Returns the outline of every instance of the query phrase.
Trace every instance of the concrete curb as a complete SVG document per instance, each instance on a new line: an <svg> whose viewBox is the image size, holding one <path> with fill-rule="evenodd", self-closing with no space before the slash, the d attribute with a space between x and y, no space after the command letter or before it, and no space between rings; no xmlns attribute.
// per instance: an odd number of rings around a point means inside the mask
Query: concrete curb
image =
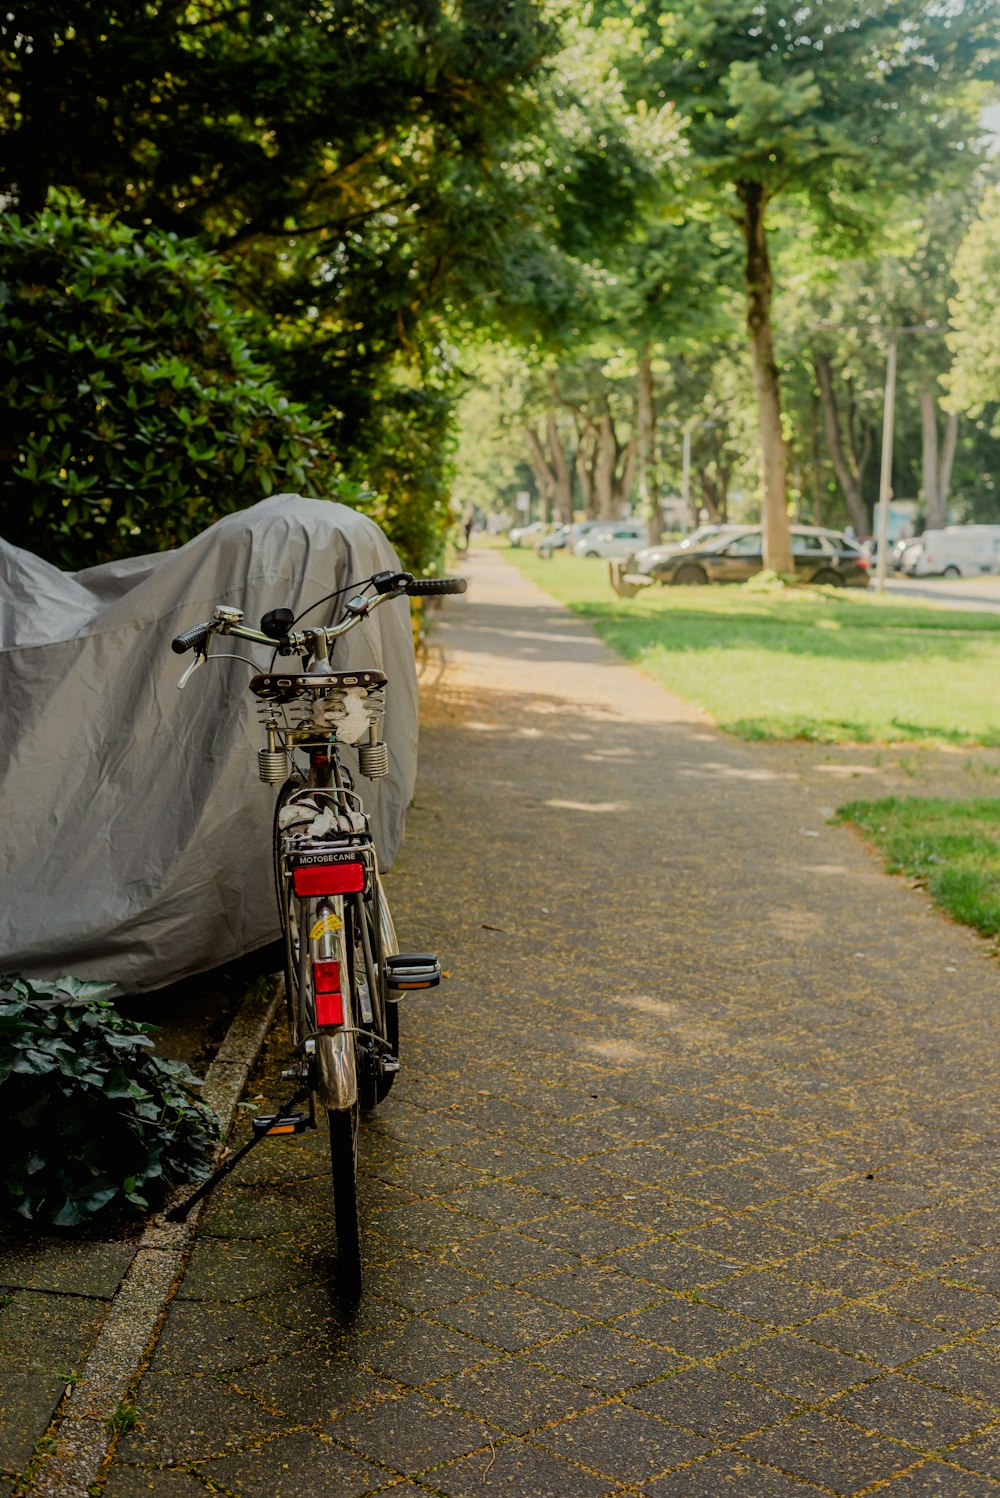
<svg viewBox="0 0 1000 1498"><path fill-rule="evenodd" d="M178 1284L207 1199L182 1223L167 1223L161 1215L152 1220L143 1233L134 1258L116 1294L107 1319L81 1373L57 1419L54 1442L30 1484L22 1490L26 1498L78 1498L91 1491L111 1455L119 1433L119 1414L151 1353L170 1300ZM244 1000L205 1078L203 1097L220 1118L223 1139L228 1138L245 1085L270 1030L284 991L279 981L264 1009L258 1010ZM183 1188L173 1199L182 1199L191 1188Z"/></svg>

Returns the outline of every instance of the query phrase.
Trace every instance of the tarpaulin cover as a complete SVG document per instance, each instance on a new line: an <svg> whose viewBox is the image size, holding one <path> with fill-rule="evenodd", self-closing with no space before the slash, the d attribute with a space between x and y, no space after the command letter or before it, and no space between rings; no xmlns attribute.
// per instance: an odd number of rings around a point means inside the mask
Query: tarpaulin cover
<svg viewBox="0 0 1000 1498"><path fill-rule="evenodd" d="M193 656L172 654L171 637L209 618L217 602L243 609L252 628L269 609L288 606L297 613L332 590L400 563L382 532L370 519L340 504L282 494L226 518L177 550L68 573L0 541L0 825L5 849L0 925L0 969L37 977L69 975L110 981L124 994L153 989L242 955L279 937L270 853L275 789L258 780L256 750L265 745L256 700L247 688L253 671L242 660L209 660L180 692L176 683ZM335 645L332 662L336 669L380 668L389 677L383 735L390 749L390 775L378 782L358 779L384 870L397 853L416 772L417 698L409 609L403 598L387 602ZM266 649L216 636L212 652L237 651L265 670L271 660ZM339 604L327 603L302 622L324 624L339 616ZM348 749L344 760L355 771L357 753Z"/></svg>

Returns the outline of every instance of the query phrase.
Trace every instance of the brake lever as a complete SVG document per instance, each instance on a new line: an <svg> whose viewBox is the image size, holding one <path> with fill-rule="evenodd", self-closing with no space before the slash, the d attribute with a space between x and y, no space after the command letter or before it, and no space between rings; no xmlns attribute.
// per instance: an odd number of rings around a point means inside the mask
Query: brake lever
<svg viewBox="0 0 1000 1498"><path fill-rule="evenodd" d="M191 677L195 671L206 663L207 659L207 652L197 651L194 658L185 670L177 684L177 690L183 690Z"/></svg>

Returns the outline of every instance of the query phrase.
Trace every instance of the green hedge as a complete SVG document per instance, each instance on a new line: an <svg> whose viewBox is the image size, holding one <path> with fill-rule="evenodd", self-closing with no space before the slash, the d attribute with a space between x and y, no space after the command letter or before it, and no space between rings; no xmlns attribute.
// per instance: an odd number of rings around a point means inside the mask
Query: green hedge
<svg viewBox="0 0 1000 1498"><path fill-rule="evenodd" d="M112 558L176 546L225 514L280 490L324 495L335 487L336 466L320 425L280 392L265 364L249 350L251 326L232 306L224 265L191 242L81 215L63 202L25 223L11 216L0 230L0 397L5 411L0 436L0 534L72 570Z"/></svg>

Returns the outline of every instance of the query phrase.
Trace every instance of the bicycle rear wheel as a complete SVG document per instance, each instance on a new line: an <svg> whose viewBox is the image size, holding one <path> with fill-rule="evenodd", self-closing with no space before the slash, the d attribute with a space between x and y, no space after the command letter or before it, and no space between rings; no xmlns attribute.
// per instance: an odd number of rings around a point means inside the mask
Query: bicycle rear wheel
<svg viewBox="0 0 1000 1498"><path fill-rule="evenodd" d="M362 1016L363 1007L357 994L359 980L363 982L368 992L372 1017L370 1021L358 1020L372 1035L364 1063L359 1066L359 1091L362 1109L370 1110L385 1098L395 1078L395 1069L382 1065L382 1058L399 1061L399 1006L390 1000L384 960L398 950L393 923L381 884L376 875L374 888L367 899L356 901L352 909L350 968L356 997L355 1015ZM359 924L363 918L364 932Z"/></svg>

